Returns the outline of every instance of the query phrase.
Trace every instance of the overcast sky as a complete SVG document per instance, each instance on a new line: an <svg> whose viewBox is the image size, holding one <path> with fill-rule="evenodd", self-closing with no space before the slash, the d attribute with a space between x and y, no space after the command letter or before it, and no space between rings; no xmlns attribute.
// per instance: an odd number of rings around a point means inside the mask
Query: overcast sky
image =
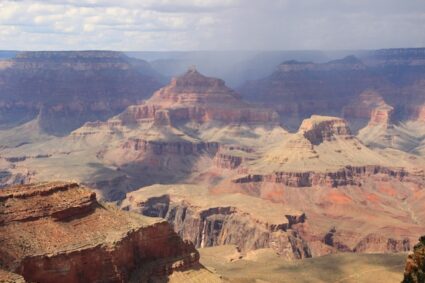
<svg viewBox="0 0 425 283"><path fill-rule="evenodd" d="M395 47L425 47L425 0L118 0L70 0L18 1L0 0L0 49L39 50L109 49L116 50L222 50L246 49L251 50L338 49L371 49Z"/></svg>

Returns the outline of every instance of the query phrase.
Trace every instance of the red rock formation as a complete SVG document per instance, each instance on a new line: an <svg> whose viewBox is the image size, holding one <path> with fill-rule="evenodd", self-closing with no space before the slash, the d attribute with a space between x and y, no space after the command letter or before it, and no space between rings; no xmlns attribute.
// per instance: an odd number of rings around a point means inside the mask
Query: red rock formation
<svg viewBox="0 0 425 283"><path fill-rule="evenodd" d="M160 124L174 125L180 122L187 122L191 121L199 123L205 123L211 121L216 121L228 123L277 123L278 117L276 113L267 109L260 108L247 104L241 100L238 94L226 86L222 80L203 76L194 69L190 69L188 72L181 76L173 79L169 85L159 90L144 104L130 107L122 114L118 117L125 123L137 123L149 121L154 121Z"/></svg>
<svg viewBox="0 0 425 283"><path fill-rule="evenodd" d="M199 255L191 244L183 241L174 233L168 223L147 218L118 210L111 205L103 205L97 202L94 193L73 183L48 183L7 188L0 191L0 215L2 215L0 226L0 258L3 268L22 275L29 282L127 282L136 272L142 272L146 278L154 276L166 276L176 270L184 270L198 264Z"/></svg>

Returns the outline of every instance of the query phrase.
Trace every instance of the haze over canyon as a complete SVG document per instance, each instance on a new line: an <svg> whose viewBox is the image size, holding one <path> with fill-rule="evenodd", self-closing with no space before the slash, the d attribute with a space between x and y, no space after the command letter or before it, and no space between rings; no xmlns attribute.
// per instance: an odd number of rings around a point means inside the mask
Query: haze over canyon
<svg viewBox="0 0 425 283"><path fill-rule="evenodd" d="M415 250L407 261L404 282L421 282L421 244L414 246L425 231L425 48L407 48L370 51L241 52L231 63L225 59L233 52L174 52L58 51L4 52L0 66L0 279L8 282L360 282L401 282L408 251Z"/></svg>

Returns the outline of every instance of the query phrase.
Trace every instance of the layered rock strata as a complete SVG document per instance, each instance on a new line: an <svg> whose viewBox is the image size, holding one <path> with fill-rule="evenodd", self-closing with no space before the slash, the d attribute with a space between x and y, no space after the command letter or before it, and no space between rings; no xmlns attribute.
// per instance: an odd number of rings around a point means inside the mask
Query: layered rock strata
<svg viewBox="0 0 425 283"><path fill-rule="evenodd" d="M60 183L56 182L7 188L0 191L0 261L2 268L21 275L29 282L128 282L133 273L142 270L145 277L141 281L160 276L167 276L177 270L186 270L198 264L199 255L192 244L183 241L166 222L121 211L110 205L97 202L95 193L74 183Z"/></svg>
<svg viewBox="0 0 425 283"><path fill-rule="evenodd" d="M41 127L44 131L54 134L66 134L88 121L104 120L123 111L126 107L148 97L156 90L162 86L162 77L153 70L147 62L141 60L130 58L120 52L104 51L76 51L74 52L20 52L13 58L0 61L0 111L2 115L0 122L2 126L28 121L39 114Z"/></svg>
<svg viewBox="0 0 425 283"><path fill-rule="evenodd" d="M249 175L234 179L233 182L243 184L253 182L264 182L277 183L293 187L306 187L319 186L336 187L352 185L358 186L362 186L362 180L367 177L374 176L377 181L382 180L386 180L389 178L393 178L397 180L402 181L409 177L409 173L404 168L390 167L385 167L370 165L368 166L348 166L334 172L315 172L311 171L303 172L278 172L268 175Z"/></svg>
<svg viewBox="0 0 425 283"><path fill-rule="evenodd" d="M184 239L190 240L198 248L232 244L237 245L242 252L263 248L271 248L283 257L290 259L310 257L311 253L307 245L292 227L303 222L307 219L302 212L285 210L277 205L247 196L241 195L218 196L208 195L205 189L193 185L161 186L145 187L129 194L122 204L123 209L135 211L147 216L164 218L172 224L176 232ZM270 207L264 207L264 211L257 214L251 209L255 210L262 205L269 205ZM278 215L273 209L286 214ZM271 218L266 218L267 214Z"/></svg>

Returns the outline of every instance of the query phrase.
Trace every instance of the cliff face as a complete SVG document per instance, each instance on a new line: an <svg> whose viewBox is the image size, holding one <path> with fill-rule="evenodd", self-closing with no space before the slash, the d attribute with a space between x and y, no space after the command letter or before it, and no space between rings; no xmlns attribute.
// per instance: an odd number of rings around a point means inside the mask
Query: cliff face
<svg viewBox="0 0 425 283"><path fill-rule="evenodd" d="M190 240L198 248L222 245L237 245L244 254L249 251L264 248L270 248L283 257L289 259L296 259L311 257L311 253L308 246L292 227L305 222L305 217L304 213L293 211L285 215L274 215L268 219L252 212L244 202L253 200L249 197L241 195L237 197L230 196L224 201L225 197L216 197L212 195L207 195L203 188L195 188L189 185L180 185L177 191L173 190L172 186L154 187L145 188L128 194L122 205L123 209L135 211L143 215L154 217L162 217L172 224L175 230L183 239ZM206 203L203 198L210 198ZM281 217L280 221L274 218ZM276 208L279 205L271 205ZM161 192L166 193L161 196Z"/></svg>
<svg viewBox="0 0 425 283"><path fill-rule="evenodd" d="M343 119L324 117L314 115L309 119L305 119L302 123L299 129L299 132L302 132L305 138L313 145L318 145L325 141L332 141L337 136L351 136L351 132L345 121Z"/></svg>
<svg viewBox="0 0 425 283"><path fill-rule="evenodd" d="M425 237L423 236L419 239L419 243L413 247L413 252L409 255L407 259L405 268L404 277L402 283L421 283L425 282Z"/></svg>
<svg viewBox="0 0 425 283"><path fill-rule="evenodd" d="M338 187L351 185L356 186L361 186L365 177L374 176L378 180L384 180L388 178L393 178L397 180L402 181L409 178L409 173L403 168L393 167L395 168L369 165L360 167L347 166L346 168L340 169L334 172L328 172L326 173L309 171L305 172L278 172L268 175L250 175L239 178L233 180L233 182L243 184L253 182L262 182L279 183L286 186L297 187L310 187L315 186Z"/></svg>
<svg viewBox="0 0 425 283"><path fill-rule="evenodd" d="M118 52L100 51L86 51L82 52L21 52L14 58L3 61L0 68L0 110L2 114L1 124L6 125L15 122L21 122L34 118L39 112L42 129L48 133L59 134L68 133L88 121L104 120L124 110L127 106L135 103L147 97L161 86L161 77L150 67L148 63L141 60L132 59Z"/></svg>
<svg viewBox="0 0 425 283"><path fill-rule="evenodd" d="M165 277L177 270L186 270L198 264L199 255L191 244L180 239L166 222L147 218L120 211L110 205L103 205L97 202L94 193L73 183L43 183L43 184L14 187L3 189L0 193L0 211L3 216L0 225L0 261L3 268L21 275L29 282L128 282L133 275L140 272L146 276L139 279L145 280L155 277Z"/></svg>

